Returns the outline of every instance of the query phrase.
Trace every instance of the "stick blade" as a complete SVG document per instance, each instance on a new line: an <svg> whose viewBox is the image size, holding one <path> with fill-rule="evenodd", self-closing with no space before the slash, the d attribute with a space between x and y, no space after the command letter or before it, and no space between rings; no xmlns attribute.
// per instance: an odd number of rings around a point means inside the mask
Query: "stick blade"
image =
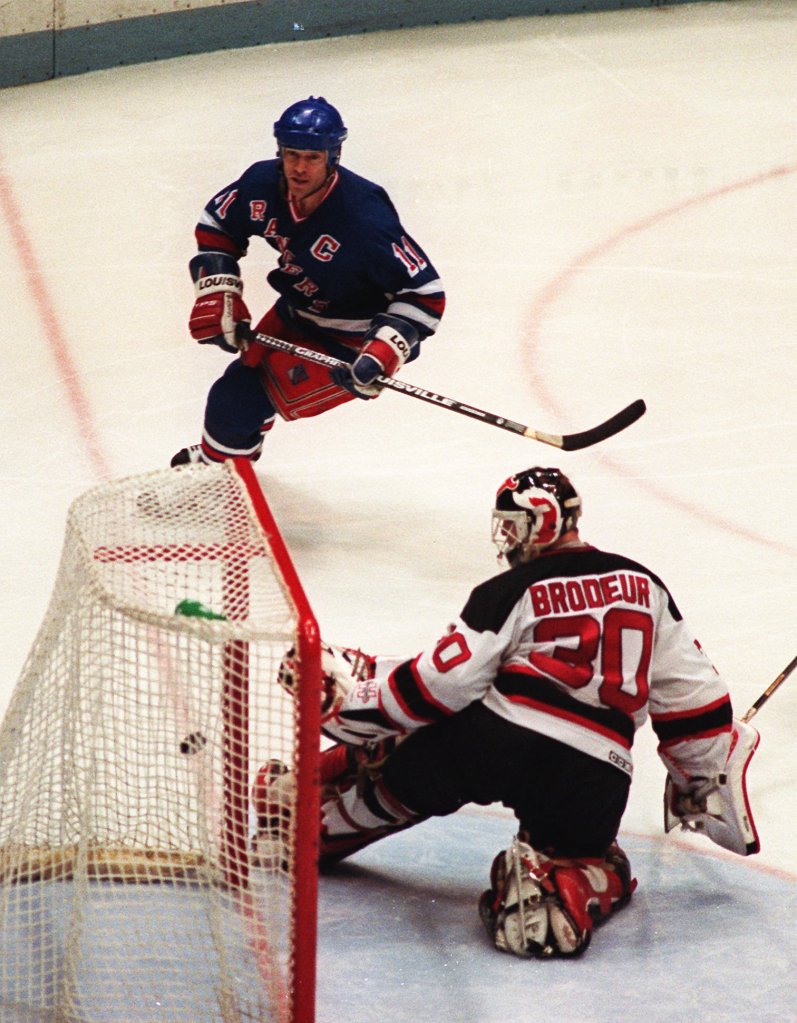
<svg viewBox="0 0 797 1023"><path fill-rule="evenodd" d="M599 425L582 432L562 436L561 448L566 451L579 450L601 442L624 430L638 420L646 411L646 405L643 399L638 399Z"/></svg>

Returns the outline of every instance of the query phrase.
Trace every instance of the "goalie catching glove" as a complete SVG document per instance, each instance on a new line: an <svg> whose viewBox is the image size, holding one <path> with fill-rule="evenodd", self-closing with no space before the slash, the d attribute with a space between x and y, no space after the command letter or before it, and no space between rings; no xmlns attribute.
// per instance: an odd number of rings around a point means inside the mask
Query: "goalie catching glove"
<svg viewBox="0 0 797 1023"><path fill-rule="evenodd" d="M359 683L373 678L375 671L375 658L357 649L334 646L321 642L321 664L322 686L321 695L322 733L324 729L324 722L335 716L347 694ZM277 682L291 695L295 695L298 661L295 647L290 647L278 668Z"/></svg>
<svg viewBox="0 0 797 1023"><path fill-rule="evenodd" d="M196 298L189 320L190 334L201 344L214 344L231 354L247 350L251 316L242 298L243 286L239 265L233 257L221 252L210 252L197 254L189 263L189 269L195 285Z"/></svg>
<svg viewBox="0 0 797 1023"><path fill-rule="evenodd" d="M758 731L750 724L734 720L730 748L724 771L714 778L688 777L669 761L664 798L664 828L667 833L679 825L682 829L705 835L718 845L740 855L751 855L759 852L760 844L746 789L746 777L747 769L760 740Z"/></svg>

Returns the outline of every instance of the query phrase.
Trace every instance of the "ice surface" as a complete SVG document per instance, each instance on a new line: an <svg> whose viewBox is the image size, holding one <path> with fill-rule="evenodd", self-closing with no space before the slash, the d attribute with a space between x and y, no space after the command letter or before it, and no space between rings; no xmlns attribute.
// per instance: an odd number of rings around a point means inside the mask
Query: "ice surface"
<svg viewBox="0 0 797 1023"><path fill-rule="evenodd" d="M797 336L797 151L794 132L797 8L787 0L760 0L465 24L194 56L6 90L1 94L0 187L5 339L0 560L4 568L1 712L46 609L70 500L101 478L148 471L197 438L206 391L228 357L195 345L187 335L193 226L204 201L253 161L272 155L271 122L295 98L320 93L341 108L350 131L343 162L388 187L407 229L425 246L446 281L449 302L442 328L404 378L543 430L569 433L591 426L640 396L650 411L637 425L600 447L568 455L399 395L352 404L319 419L275 427L258 470L327 640L411 654L436 637L476 583L497 569L489 542L489 511L495 488L509 473L536 463L564 465L583 493L585 538L643 561L662 576L744 712L793 655L797 646L797 418L794 395ZM755 719L763 738L748 775L763 851L750 861L715 856L710 846L661 835L662 771L649 728L637 738L635 780L622 835L641 883L632 906L600 932L581 963L521 963L491 952L480 932L474 904L496 851L511 838L511 823L468 812L406 833L363 853L322 883L319 1020L328 1023L565 1019L569 1021L795 1020L795 830L797 680L791 679ZM244 265L248 304L256 315L267 307L270 249L254 246Z"/></svg>

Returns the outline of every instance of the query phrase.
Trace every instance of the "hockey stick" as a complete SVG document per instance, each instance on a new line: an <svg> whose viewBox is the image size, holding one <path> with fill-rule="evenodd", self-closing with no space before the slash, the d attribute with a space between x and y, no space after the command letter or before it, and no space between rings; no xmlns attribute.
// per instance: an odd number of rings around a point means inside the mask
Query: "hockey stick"
<svg viewBox="0 0 797 1023"><path fill-rule="evenodd" d="M752 705L741 719L745 723L750 721L792 672L797 666L797 657L796 655Z"/></svg>
<svg viewBox="0 0 797 1023"><path fill-rule="evenodd" d="M560 435L535 430L528 426L460 402L393 377L378 376L375 382L381 386L520 435L568 451L574 451L594 445L615 435L637 421L647 411L643 399L638 399L602 423L582 432ZM344 367L348 364L324 353L260 333L253 333L249 339L266 348L284 352L331 369Z"/></svg>

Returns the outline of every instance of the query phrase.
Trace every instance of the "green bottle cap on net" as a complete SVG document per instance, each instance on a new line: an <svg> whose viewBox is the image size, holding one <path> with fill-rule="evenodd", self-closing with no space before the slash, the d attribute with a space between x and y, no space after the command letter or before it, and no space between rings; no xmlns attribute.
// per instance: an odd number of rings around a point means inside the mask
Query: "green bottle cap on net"
<svg viewBox="0 0 797 1023"><path fill-rule="evenodd" d="M195 617L213 620L219 620L226 621L227 619L225 615L214 612L211 608L197 600L185 599L178 603L175 609L175 614L190 617Z"/></svg>

